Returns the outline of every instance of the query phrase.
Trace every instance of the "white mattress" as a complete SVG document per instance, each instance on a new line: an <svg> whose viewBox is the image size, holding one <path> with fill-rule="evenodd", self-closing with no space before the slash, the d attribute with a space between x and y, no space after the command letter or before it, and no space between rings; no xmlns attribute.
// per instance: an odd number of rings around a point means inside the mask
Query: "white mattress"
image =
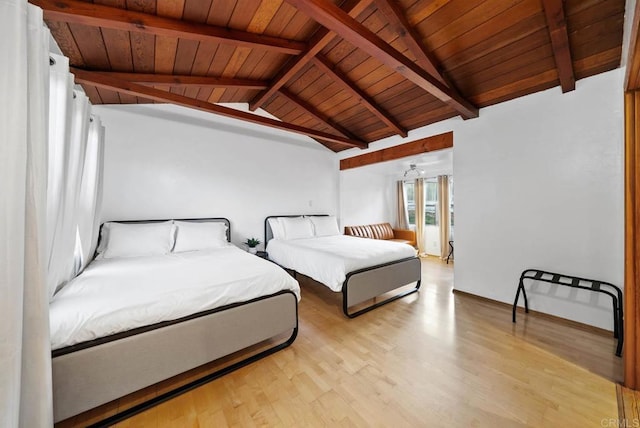
<svg viewBox="0 0 640 428"><path fill-rule="evenodd" d="M291 290L300 298L299 284L282 269L270 262L230 245L219 249L179 253L157 256L95 260L80 274L55 295L50 305L50 322L52 350L159 322L172 320L225 305L244 301L285 290Z"/></svg>
<svg viewBox="0 0 640 428"><path fill-rule="evenodd" d="M342 284L346 278L346 274L355 270L393 261L415 256L417 251L409 245L391 241L362 238L344 235L331 236L292 240L270 240L267 246L269 258L282 266L296 271L312 278L324 284L334 291L338 292L342 290Z"/></svg>

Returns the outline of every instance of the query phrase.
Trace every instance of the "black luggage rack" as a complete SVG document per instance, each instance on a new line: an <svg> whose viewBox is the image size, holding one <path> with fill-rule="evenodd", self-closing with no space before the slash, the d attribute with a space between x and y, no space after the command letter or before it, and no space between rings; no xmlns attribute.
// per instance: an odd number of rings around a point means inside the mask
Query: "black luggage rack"
<svg viewBox="0 0 640 428"><path fill-rule="evenodd" d="M544 271L536 269L527 269L521 274L517 291L512 311L512 322L516 323L516 311L519 298L521 291L524 298L525 312L529 313L528 302L524 285L524 280L529 279L535 281L541 281L553 284L557 284L575 288L587 290L608 295L612 298L614 329L614 338L618 339L616 351L616 356L621 356L624 338L623 327L623 310L622 306L623 302L622 292L620 288L610 283L606 282ZM587 285L582 284L587 283Z"/></svg>

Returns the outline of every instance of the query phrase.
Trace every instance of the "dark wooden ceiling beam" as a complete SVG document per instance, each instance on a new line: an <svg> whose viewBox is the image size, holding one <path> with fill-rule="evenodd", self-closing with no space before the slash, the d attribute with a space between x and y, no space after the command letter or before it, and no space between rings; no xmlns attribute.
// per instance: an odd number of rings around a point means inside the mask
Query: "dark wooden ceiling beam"
<svg viewBox="0 0 640 428"><path fill-rule="evenodd" d="M306 51L289 61L272 80L270 86L265 90L260 93L249 103L249 107L252 111L262 106L272 97L288 82L298 73L302 70L305 65L310 61L326 46L337 36L326 28L320 28L314 35L308 45ZM370 5L373 0L347 0L343 6L345 12L351 16L356 17L366 9Z"/></svg>
<svg viewBox="0 0 640 428"><path fill-rule="evenodd" d="M195 87L229 88L256 89L265 89L269 82L258 80L204 76L181 75L125 72L108 72L100 71L100 74L114 78L144 85L165 85L178 88Z"/></svg>
<svg viewBox="0 0 640 428"><path fill-rule="evenodd" d="M417 62L425 71L445 85L459 98L468 100L462 95L455 84L443 73L441 65L437 59L424 44L419 33L412 27L400 5L395 0L375 0L375 3L378 8L387 18L391 26L399 37L416 58Z"/></svg>
<svg viewBox="0 0 640 428"><path fill-rule="evenodd" d="M553 49L555 62L563 93L571 91L575 89L575 77L570 49L566 18L564 13L563 0L542 0L543 6L545 13L548 29Z"/></svg>
<svg viewBox="0 0 640 428"><path fill-rule="evenodd" d="M351 147L367 148L367 144L361 141L334 135L308 128L245 112L180 95L131 82L114 78L99 72L93 72L72 68L71 71L75 76L76 83L92 85L96 87L142 97L156 101L170 103L252 123L308 136L313 138L336 143Z"/></svg>
<svg viewBox="0 0 640 428"><path fill-rule="evenodd" d="M416 58L418 64L433 77L437 79L442 83L446 85L456 94L461 98L464 98L453 82L444 73L441 65L438 60L429 49L425 46L419 33L412 27L400 5L395 0L375 0L375 3L378 8L387 18L391 26L395 31L403 42Z"/></svg>
<svg viewBox="0 0 640 428"><path fill-rule="evenodd" d="M468 101L461 97L444 84L430 75L413 62L389 45L375 34L332 3L326 0L285 0L289 3L325 27L341 36L345 40L374 57L415 84L450 106L464 118L473 118L478 116L478 109Z"/></svg>
<svg viewBox="0 0 640 428"><path fill-rule="evenodd" d="M450 86L449 82L445 79L438 66L438 62L434 56L424 46L417 31L411 26L399 4L393 0L375 0L376 7L386 16L389 21L390 26L416 58L419 65L433 77L437 79L445 85Z"/></svg>
<svg viewBox="0 0 640 428"><path fill-rule="evenodd" d="M353 134L320 111L315 107L290 91L285 88L281 88L278 92L279 94L314 118L345 137L352 139L359 139L353 135Z"/></svg>
<svg viewBox="0 0 640 428"><path fill-rule="evenodd" d="M318 54L314 59L314 65L321 69L324 73L331 77L334 82L342 87L346 91L350 93L358 99L359 103L381 120L384 124L395 132L403 137L407 137L408 132L395 118L378 106L374 99L367 94L350 81L346 75L336 68L322 55Z"/></svg>
<svg viewBox="0 0 640 428"><path fill-rule="evenodd" d="M373 164L395 160L428 152L446 149L453 147L453 133L452 131L420 139L418 140L363 154L353 157L340 160L340 170L350 169Z"/></svg>
<svg viewBox="0 0 640 428"><path fill-rule="evenodd" d="M51 21L80 24L97 27L135 32L206 42L230 44L237 46L270 50L288 54L296 55L306 49L306 44L301 42L220 27L168 18L119 8L106 6L74 0L28 0L33 4L43 9L45 20Z"/></svg>

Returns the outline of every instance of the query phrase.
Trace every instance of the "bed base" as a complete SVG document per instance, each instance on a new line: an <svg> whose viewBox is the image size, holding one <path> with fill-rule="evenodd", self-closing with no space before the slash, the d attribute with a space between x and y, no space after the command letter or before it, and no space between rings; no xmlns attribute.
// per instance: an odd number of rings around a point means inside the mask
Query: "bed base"
<svg viewBox="0 0 640 428"><path fill-rule="evenodd" d="M297 327L288 339L284 342L260 352L236 363L195 380L182 386L132 407L92 425L87 428L99 428L112 426L139 413L143 412L153 407L178 396L191 390L206 384L235 371L272 354L287 347L293 343L297 335Z"/></svg>
<svg viewBox="0 0 640 428"><path fill-rule="evenodd" d="M298 328L297 297L292 291L282 291L274 294L208 311L176 321L162 323L138 333L110 341L93 341L80 347L70 347L55 351L53 357L53 373L54 421L58 422L121 397L269 339L280 337L290 332L288 339L256 354L101 421L93 426L109 426L274 353L289 346L296 339Z"/></svg>
<svg viewBox="0 0 640 428"><path fill-rule="evenodd" d="M343 313L349 318L354 318L381 306L419 291L421 283L421 263L419 257L411 257L364 268L348 273L342 287ZM348 308L414 282L417 284L412 288L402 291L398 294L354 312L350 313ZM273 235L268 222L269 218L288 217L300 217L300 213L295 215L276 215L266 217L264 221L265 247ZM324 217L328 214L306 214L307 217ZM296 278L296 271L283 266L280 267L293 273L294 278Z"/></svg>
<svg viewBox="0 0 640 428"><path fill-rule="evenodd" d="M342 287L343 301L343 313L350 318L354 318L379 307L419 291L421 283L421 263L419 257L412 257L361 269L348 273ZM416 282L414 287L381 301L351 313L348 308L408 284Z"/></svg>

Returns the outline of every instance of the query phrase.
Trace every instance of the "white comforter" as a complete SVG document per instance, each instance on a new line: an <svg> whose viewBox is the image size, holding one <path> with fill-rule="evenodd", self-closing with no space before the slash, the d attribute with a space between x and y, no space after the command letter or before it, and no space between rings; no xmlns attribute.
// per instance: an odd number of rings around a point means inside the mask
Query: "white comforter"
<svg viewBox="0 0 640 428"><path fill-rule="evenodd" d="M269 258L282 266L296 271L327 285L332 291L340 292L347 273L355 270L401 259L416 256L416 249L406 244L390 241L362 238L344 235L331 236L292 240L270 240L267 247Z"/></svg>
<svg viewBox="0 0 640 428"><path fill-rule="evenodd" d="M291 276L274 264L229 245L219 249L179 253L157 256L95 260L80 274L55 295L50 305L50 322L52 350L139 327L179 318L210 309L275 293L281 290L292 290L300 298L299 284Z"/></svg>

